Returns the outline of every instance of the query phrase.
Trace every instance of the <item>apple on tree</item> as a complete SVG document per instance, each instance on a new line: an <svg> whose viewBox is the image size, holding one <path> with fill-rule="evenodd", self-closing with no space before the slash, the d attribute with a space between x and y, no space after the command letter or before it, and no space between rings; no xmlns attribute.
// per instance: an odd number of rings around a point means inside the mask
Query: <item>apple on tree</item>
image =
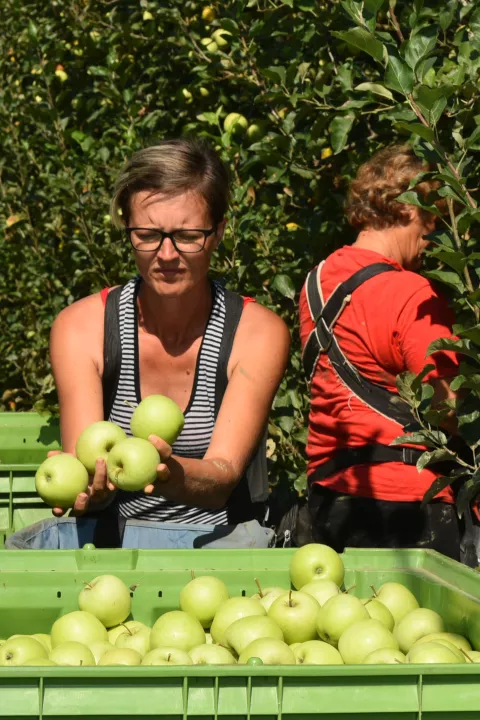
<svg viewBox="0 0 480 720"><path fill-rule="evenodd" d="M66 453L61 453L47 458L39 467L35 476L35 485L37 493L47 505L64 509L72 507L78 495L86 491L89 484L89 478L87 470L78 459Z"/></svg>
<svg viewBox="0 0 480 720"><path fill-rule="evenodd" d="M116 444L108 454L107 463L107 471L109 479L117 488L127 491L140 491L157 480L157 467L161 461L160 456L153 444L141 438L131 437Z"/></svg>
<svg viewBox="0 0 480 720"><path fill-rule="evenodd" d="M105 627L109 628L113 627L126 620L130 613L131 609L131 603L130 590L121 579L113 575L101 575L86 584L80 593L78 601L80 610L89 612L100 620Z"/></svg>
<svg viewBox="0 0 480 720"><path fill-rule="evenodd" d="M219 579L213 576L201 576L193 579L182 588L179 599L180 607L183 611L198 619L204 628L209 628L217 611L224 602L229 599L229 594L225 583Z"/></svg>
<svg viewBox="0 0 480 720"><path fill-rule="evenodd" d="M296 642L303 642L317 638L316 618L320 608L319 603L310 595L301 592L292 591L278 598L271 606L267 615L276 623L283 633L285 642L289 644Z"/></svg>
<svg viewBox="0 0 480 720"><path fill-rule="evenodd" d="M303 546L295 551L291 558L289 570L292 584L297 590L301 590L303 586L314 581L327 579L332 581L339 587L343 584L344 576L344 567L343 562L339 554L327 545L316 543L311 543Z"/></svg>
<svg viewBox="0 0 480 720"><path fill-rule="evenodd" d="M115 444L127 438L127 436L123 429L114 423L107 421L99 421L91 424L82 431L76 443L75 452L77 458L84 466L92 477L95 473L96 463L97 459L104 459L106 462L108 454Z"/></svg>
<svg viewBox="0 0 480 720"><path fill-rule="evenodd" d="M180 408L174 401L167 397L158 394L148 396L141 401L133 413L130 424L131 431L134 437L148 440L149 435L154 435L162 439L170 446L174 444L183 429L185 418Z"/></svg>

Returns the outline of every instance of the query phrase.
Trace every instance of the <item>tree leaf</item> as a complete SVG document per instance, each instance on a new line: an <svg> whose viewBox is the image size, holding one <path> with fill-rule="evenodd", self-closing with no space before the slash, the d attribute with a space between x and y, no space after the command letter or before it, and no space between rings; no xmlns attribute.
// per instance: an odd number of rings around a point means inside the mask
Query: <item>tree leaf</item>
<svg viewBox="0 0 480 720"><path fill-rule="evenodd" d="M348 136L353 124L355 117L352 113L347 115L337 115L330 124L329 128L332 150L333 148L335 154L339 153L344 149L347 142Z"/></svg>
<svg viewBox="0 0 480 720"><path fill-rule="evenodd" d="M428 447L435 447L424 431L420 431L409 434L400 436L394 439L390 444L391 446L406 445L420 445Z"/></svg>
<svg viewBox="0 0 480 720"><path fill-rule="evenodd" d="M397 197L395 201L416 206L421 208L439 217L443 216L438 208L434 205L428 205L422 201L418 195L416 191L406 191Z"/></svg>
<svg viewBox="0 0 480 720"><path fill-rule="evenodd" d="M286 68L283 66L272 66L262 70L262 74L266 77L272 80L279 85L284 85L286 77Z"/></svg>
<svg viewBox="0 0 480 720"><path fill-rule="evenodd" d="M424 452L415 465L419 473L426 467L435 463L455 460L456 456L455 453L446 448L440 448L432 451L428 451Z"/></svg>
<svg viewBox="0 0 480 720"><path fill-rule="evenodd" d="M462 517L465 512L469 511L471 502L480 494L480 470L477 470L468 480L464 481L458 493L457 502L456 504L459 517Z"/></svg>
<svg viewBox="0 0 480 720"><path fill-rule="evenodd" d="M466 288L464 281L456 272L447 270L430 270L422 273L431 280L439 281L455 290L461 294L465 292Z"/></svg>
<svg viewBox="0 0 480 720"><path fill-rule="evenodd" d="M479 355L478 351L471 348L468 340L458 340L447 338L440 338L429 345L427 349L427 356L433 355L435 352L442 351L449 351L465 355L474 359L479 363Z"/></svg>
<svg viewBox="0 0 480 720"><path fill-rule="evenodd" d="M396 125L397 129L405 130L420 137L421 137L429 142L433 142L435 139L435 135L433 129L429 127L427 127L420 123L416 123L398 122Z"/></svg>
<svg viewBox="0 0 480 720"><path fill-rule="evenodd" d="M447 98L448 92L444 86L441 88L430 88L425 85L422 85L415 90L415 99L426 120L432 125L436 125L447 105Z"/></svg>
<svg viewBox="0 0 480 720"><path fill-rule="evenodd" d="M410 95L414 86L414 79L413 70L401 60L394 56L389 56L387 70L385 76L385 83L389 88L406 96Z"/></svg>
<svg viewBox="0 0 480 720"><path fill-rule="evenodd" d="M378 83L369 82L365 82L360 84L353 89L356 91L362 91L371 92L378 95L385 97L390 100L394 100L393 94L386 88L382 85Z"/></svg>
<svg viewBox="0 0 480 720"><path fill-rule="evenodd" d="M424 506L436 497L438 494L440 492L453 483L453 482L459 478L452 476L441 476L436 479L431 485L424 495L421 505Z"/></svg>
<svg viewBox="0 0 480 720"><path fill-rule="evenodd" d="M295 289L292 281L290 277L284 274L280 274L275 276L271 286L279 292L284 296L292 300L295 298Z"/></svg>
<svg viewBox="0 0 480 720"><path fill-rule="evenodd" d="M405 59L410 68L414 71L421 60L434 50L437 40L437 32L434 26L423 28L419 33L412 33L411 37L406 43L404 47L404 53Z"/></svg>
<svg viewBox="0 0 480 720"><path fill-rule="evenodd" d="M374 37L375 36L365 28L361 27L357 27L346 31L332 31L331 34L349 45L365 52L379 62L382 62L383 58L383 43Z"/></svg>
<svg viewBox="0 0 480 720"><path fill-rule="evenodd" d="M480 442L480 398L471 392L457 402L457 414L458 430L460 435L470 447L476 447Z"/></svg>

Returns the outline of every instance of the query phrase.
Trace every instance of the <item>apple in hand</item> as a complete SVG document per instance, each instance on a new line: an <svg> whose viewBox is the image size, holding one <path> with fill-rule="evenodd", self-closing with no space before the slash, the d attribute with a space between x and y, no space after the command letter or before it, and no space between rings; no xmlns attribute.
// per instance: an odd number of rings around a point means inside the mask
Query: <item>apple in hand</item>
<svg viewBox="0 0 480 720"><path fill-rule="evenodd" d="M264 638L272 638L280 640L285 640L282 631L275 621L270 618L265 616L247 616L233 622L226 630L225 635L227 646L233 648L238 655L252 642L257 639Z"/></svg>
<svg viewBox="0 0 480 720"><path fill-rule="evenodd" d="M116 640L115 647L120 648L131 648L137 650L143 658L150 649L150 640L151 630L148 628L140 628L133 630L127 628L125 632L120 634Z"/></svg>
<svg viewBox="0 0 480 720"><path fill-rule="evenodd" d="M285 642L271 638L262 638L254 641L245 648L238 659L238 664L247 664L250 658L260 658L265 665L296 665L296 658L294 653Z"/></svg>
<svg viewBox="0 0 480 720"><path fill-rule="evenodd" d="M68 641L57 645L50 653L49 659L59 666L93 666L96 664L94 655L90 649L85 645L76 641Z"/></svg>
<svg viewBox="0 0 480 720"><path fill-rule="evenodd" d="M142 657L136 650L124 648L123 649L115 648L103 654L98 663L98 666L104 666L123 665L136 666L141 664Z"/></svg>
<svg viewBox="0 0 480 720"><path fill-rule="evenodd" d="M175 402L166 396L155 394L147 397L141 401L133 413L130 424L131 431L134 437L147 440L150 435L155 435L163 440L169 445L173 445L183 429L185 419L181 410Z"/></svg>
<svg viewBox="0 0 480 720"><path fill-rule="evenodd" d="M205 632L200 622L195 618L182 611L175 611L167 612L160 616L152 627L150 639L150 645L152 649L163 647L177 648L186 652L197 646L205 643Z"/></svg>
<svg viewBox="0 0 480 720"><path fill-rule="evenodd" d="M106 461L108 454L115 444L127 438L127 436L123 429L114 423L107 421L99 421L91 424L83 430L78 439L76 444L75 451L77 459L83 464L91 476L95 475L96 459L102 459Z"/></svg>
<svg viewBox="0 0 480 720"><path fill-rule="evenodd" d="M87 584L85 586L80 593L78 601L80 610L89 612L99 619L105 627L109 628L117 625L125 620L131 612L131 603L130 590L121 579L113 575L102 575L95 578Z"/></svg>
<svg viewBox="0 0 480 720"><path fill-rule="evenodd" d="M316 626L319 637L326 642L336 647L341 636L347 628L355 622L369 619L369 614L360 600L354 596L348 594L342 593L331 598L321 607L317 615L316 622Z"/></svg>
<svg viewBox="0 0 480 720"><path fill-rule="evenodd" d="M306 584L301 588L301 592L309 594L316 599L320 606L323 606L327 600L341 593L341 591L337 584L331 580L325 579L321 579Z"/></svg>
<svg viewBox="0 0 480 720"><path fill-rule="evenodd" d="M320 607L319 603L310 595L301 592L291 591L290 592L278 598L271 606L268 612L268 616L277 624L283 633L285 642L289 644L296 642L303 642L317 638L316 620Z"/></svg>
<svg viewBox="0 0 480 720"><path fill-rule="evenodd" d="M319 580L329 579L336 583L337 586L342 586L344 578L344 567L343 562L339 554L334 550L326 545L315 543L311 543L303 546L295 551L291 558L289 570L292 584L298 590L308 583Z"/></svg>
<svg viewBox="0 0 480 720"><path fill-rule="evenodd" d="M460 653L457 655L454 651L439 643L433 642L419 644L410 650L406 657L406 662L412 664L435 663L464 663L467 659Z"/></svg>
<svg viewBox="0 0 480 720"><path fill-rule="evenodd" d="M251 596L253 600L254 599L258 600L264 608L267 613L269 609L275 600L286 593L288 593L288 589L272 586L274 587L267 587L261 590L261 594L257 593Z"/></svg>
<svg viewBox="0 0 480 720"><path fill-rule="evenodd" d="M392 633L380 621L369 618L369 619L358 621L350 625L342 634L338 642L338 649L343 659L346 664L362 664L367 656L371 653L376 650L388 648L395 650L399 649L398 642Z"/></svg>
<svg viewBox="0 0 480 720"><path fill-rule="evenodd" d="M224 602L229 599L229 594L225 583L219 579L213 576L201 576L193 579L183 587L180 593L179 603L181 610L198 619L204 628L209 628L217 611Z"/></svg>
<svg viewBox="0 0 480 720"><path fill-rule="evenodd" d="M192 659L188 653L181 649L173 647L159 647L148 652L140 663L145 666L176 665L192 665L193 663Z"/></svg>
<svg viewBox="0 0 480 720"><path fill-rule="evenodd" d="M424 636L433 633L440 633L445 630L443 620L439 614L434 611L424 608L417 608L406 615L395 625L394 634L399 644L400 650L406 654L418 640Z"/></svg>
<svg viewBox="0 0 480 720"><path fill-rule="evenodd" d="M363 664L397 664L406 662L406 656L399 650L388 648L383 648L372 651L363 661Z"/></svg>
<svg viewBox="0 0 480 720"><path fill-rule="evenodd" d="M235 621L243 617L255 615L260 616L266 616L266 611L259 601L251 598L243 597L232 597L223 603L217 612L211 625L210 632L214 642L226 646L227 644L225 633L228 627ZM196 643L197 645L202 643Z"/></svg>
<svg viewBox="0 0 480 720"><path fill-rule="evenodd" d="M89 649L90 649L94 657L96 665L98 664L100 659L105 653L110 651L114 649L114 646L110 642L104 641L99 641L101 642L96 642L89 645Z"/></svg>
<svg viewBox="0 0 480 720"><path fill-rule="evenodd" d="M54 622L51 631L51 637L52 649L63 642L74 641L80 642L88 646L94 642L107 641L108 637L106 628L93 614L83 611L74 611L61 617Z"/></svg>
<svg viewBox="0 0 480 720"><path fill-rule="evenodd" d="M133 437L122 441L115 445L107 456L107 470L110 481L118 488L125 491L140 491L157 480L157 467L161 461L159 453L153 445L146 440Z"/></svg>
<svg viewBox="0 0 480 720"><path fill-rule="evenodd" d="M219 645L213 645L201 645L189 651L190 657L194 665L201 665L236 664L236 660L229 650Z"/></svg>
<svg viewBox="0 0 480 720"><path fill-rule="evenodd" d="M395 623L393 616L388 608L376 598L367 598L361 600L371 618L382 622L389 631L393 631Z"/></svg>
<svg viewBox="0 0 480 720"><path fill-rule="evenodd" d="M297 664L323 665L344 664L342 657L338 650L329 644L319 640L313 640L302 643L296 644L295 648L291 647L295 655Z"/></svg>
<svg viewBox="0 0 480 720"><path fill-rule="evenodd" d="M88 472L79 460L71 455L62 453L47 458L39 467L35 476L35 483L36 491L45 503L52 507L67 509L73 506L78 495L87 491L89 481Z"/></svg>
<svg viewBox="0 0 480 720"><path fill-rule="evenodd" d="M419 604L412 592L402 584L394 582L386 582L380 588L374 597L389 609L394 619L396 624L408 613L415 609L419 608Z"/></svg>
<svg viewBox="0 0 480 720"><path fill-rule="evenodd" d="M23 635L18 635L8 639L0 648L0 666L17 666L22 665L27 661L32 659L47 658L47 652L44 646L37 640L29 636Z"/></svg>

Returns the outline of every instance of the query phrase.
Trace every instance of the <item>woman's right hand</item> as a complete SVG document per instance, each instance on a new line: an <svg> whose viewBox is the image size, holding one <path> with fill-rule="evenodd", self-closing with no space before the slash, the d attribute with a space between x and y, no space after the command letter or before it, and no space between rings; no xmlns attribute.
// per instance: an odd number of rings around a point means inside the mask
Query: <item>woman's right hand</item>
<svg viewBox="0 0 480 720"><path fill-rule="evenodd" d="M95 505L99 505L103 503L115 492L116 488L108 479L106 464L105 460L100 458L96 460L95 476L89 478L89 485L86 492L80 493L77 497L72 509L72 516L82 515L89 510L95 510ZM62 517L68 510L54 507L52 511L55 516ZM62 453L62 451L49 451L48 457Z"/></svg>

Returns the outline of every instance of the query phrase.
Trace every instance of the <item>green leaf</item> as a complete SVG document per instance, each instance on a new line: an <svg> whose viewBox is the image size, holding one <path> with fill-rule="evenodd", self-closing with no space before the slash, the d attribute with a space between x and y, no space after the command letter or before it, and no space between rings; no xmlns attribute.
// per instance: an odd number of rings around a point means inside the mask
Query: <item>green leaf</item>
<svg viewBox="0 0 480 720"><path fill-rule="evenodd" d="M439 16L439 24L442 30L446 31L451 24L454 18L455 12L458 6L458 0L450 0L447 4L446 9L441 12Z"/></svg>
<svg viewBox="0 0 480 720"><path fill-rule="evenodd" d="M292 300L295 298L295 289L292 281L290 277L284 274L280 274L275 276L273 281L271 287L275 289L279 292L284 296Z"/></svg>
<svg viewBox="0 0 480 720"><path fill-rule="evenodd" d="M468 480L464 481L458 493L457 502L456 504L459 517L462 517L465 512L470 511L470 505L473 500L475 500L480 493L480 470L477 470Z"/></svg>
<svg viewBox="0 0 480 720"><path fill-rule="evenodd" d="M379 62L382 62L383 58L383 43L374 37L375 36L365 28L360 27L345 31L333 31L332 35L351 46L365 52Z"/></svg>
<svg viewBox="0 0 480 720"><path fill-rule="evenodd" d="M433 355L435 352L442 351L448 351L458 353L472 358L479 362L480 359L478 351L471 348L468 340L458 340L447 338L440 338L429 345L427 349L427 356Z"/></svg>
<svg viewBox="0 0 480 720"><path fill-rule="evenodd" d="M415 398L415 393L413 389L412 390L412 385L415 381L417 377L415 373L408 371L399 374L396 379L396 383L397 389L401 398L410 404Z"/></svg>
<svg viewBox="0 0 480 720"><path fill-rule="evenodd" d="M435 463L448 461L455 460L456 454L446 448L441 448L430 451L425 451L416 463L416 467L419 473L426 467Z"/></svg>
<svg viewBox="0 0 480 720"><path fill-rule="evenodd" d="M262 70L262 74L266 77L272 80L279 85L284 85L286 77L286 68L283 66L272 66Z"/></svg>
<svg viewBox="0 0 480 720"><path fill-rule="evenodd" d="M357 25L364 25L365 23L363 16L363 2L357 2L354 0L341 0L341 4L344 9L347 13Z"/></svg>
<svg viewBox="0 0 480 720"><path fill-rule="evenodd" d="M442 214L438 208L434 205L428 205L423 202L415 191L406 191L397 197L395 201L419 207L429 212L438 217L442 217Z"/></svg>
<svg viewBox="0 0 480 720"><path fill-rule="evenodd" d="M389 56L387 69L385 77L385 83L389 88L406 96L410 95L414 86L414 79L413 70L401 60L394 56Z"/></svg>
<svg viewBox="0 0 480 720"><path fill-rule="evenodd" d="M355 117L352 113L347 115L337 115L330 124L329 128L332 150L333 148L335 154L340 153L346 146L349 133L353 125Z"/></svg>
<svg viewBox="0 0 480 720"><path fill-rule="evenodd" d="M409 434L400 436L395 439L389 444L393 446L404 445L420 445L430 447L435 447L431 440L428 436L424 431L420 431Z"/></svg>
<svg viewBox="0 0 480 720"><path fill-rule="evenodd" d="M470 447L476 447L480 442L480 398L473 393L469 393L465 397L460 399L457 405L457 414L458 430L460 435Z"/></svg>
<svg viewBox="0 0 480 720"><path fill-rule="evenodd" d="M460 251L455 251L448 249L443 249L428 251L428 255L437 259L453 268L460 276L463 272L467 261L467 259L464 253Z"/></svg>
<svg viewBox="0 0 480 720"><path fill-rule="evenodd" d="M420 123L416 123L398 122L396 124L396 128L401 130L405 130L420 137L421 137L429 142L433 142L435 139L435 135L433 129L427 127Z"/></svg>
<svg viewBox="0 0 480 720"><path fill-rule="evenodd" d="M456 272L447 270L429 270L422 273L428 278L435 281L439 281L453 289L462 295L467 289L463 280Z"/></svg>
<svg viewBox="0 0 480 720"><path fill-rule="evenodd" d="M412 390L415 392L421 388L424 379L431 371L436 369L436 366L433 364L426 364L422 370L415 378L412 382L411 385Z"/></svg>
<svg viewBox="0 0 480 720"><path fill-rule="evenodd" d="M415 92L415 99L426 120L432 125L436 125L447 105L447 98L450 88L443 87L430 88L424 85L420 85Z"/></svg>
<svg viewBox="0 0 480 720"><path fill-rule="evenodd" d="M412 70L415 70L419 62L435 49L437 38L437 33L435 27L433 26L429 28L424 28L418 33L412 33L411 37L406 43L404 47L404 54L406 62Z"/></svg>
<svg viewBox="0 0 480 720"><path fill-rule="evenodd" d="M391 92L386 88L382 85L378 83L369 82L365 82L360 84L353 89L356 91L362 91L371 92L378 95L382 96L392 101L394 98Z"/></svg>
<svg viewBox="0 0 480 720"><path fill-rule="evenodd" d="M456 392L462 388L466 389L470 389L474 391L478 394L480 394L480 374L476 373L467 376L463 375L458 375L454 378L450 384L452 391Z"/></svg>
<svg viewBox="0 0 480 720"><path fill-rule="evenodd" d="M458 478L454 476L443 476L437 478L431 485L424 495L422 502L422 506L424 506L436 497L438 494L440 492L453 483Z"/></svg>

